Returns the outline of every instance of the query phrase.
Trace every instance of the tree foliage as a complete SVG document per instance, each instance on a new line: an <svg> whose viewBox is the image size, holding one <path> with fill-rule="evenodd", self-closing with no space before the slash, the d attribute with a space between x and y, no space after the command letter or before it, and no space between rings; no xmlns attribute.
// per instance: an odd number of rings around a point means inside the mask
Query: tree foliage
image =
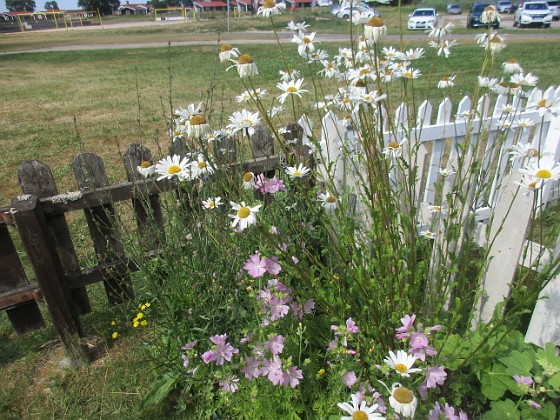
<svg viewBox="0 0 560 420"><path fill-rule="evenodd" d="M44 9L47 10L60 10L58 5L56 1L54 0L50 1L45 2Z"/></svg>
<svg viewBox="0 0 560 420"><path fill-rule="evenodd" d="M36 6L34 0L5 0L6 9L11 12L33 12Z"/></svg>
<svg viewBox="0 0 560 420"><path fill-rule="evenodd" d="M116 10L120 5L120 0L78 0L78 7L79 7L85 10L89 10L94 11L98 9L102 15L107 15L112 14L113 10Z"/></svg>

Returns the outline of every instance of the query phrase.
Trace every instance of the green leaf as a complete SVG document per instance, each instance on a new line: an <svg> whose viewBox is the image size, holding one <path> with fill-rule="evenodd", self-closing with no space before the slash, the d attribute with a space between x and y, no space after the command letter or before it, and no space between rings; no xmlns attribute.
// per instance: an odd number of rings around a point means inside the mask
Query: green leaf
<svg viewBox="0 0 560 420"><path fill-rule="evenodd" d="M145 408L153 408L162 403L167 397L174 389L177 384L177 379L167 372L163 377L156 381L151 387L141 405Z"/></svg>
<svg viewBox="0 0 560 420"><path fill-rule="evenodd" d="M551 343L547 343L544 349L538 349L537 354L536 360L543 369L543 374L546 376L553 376L560 372L560 358L556 354L555 346Z"/></svg>
<svg viewBox="0 0 560 420"><path fill-rule="evenodd" d="M498 363L493 366L491 371L482 373L481 380L482 389L481 390L484 396L485 396L490 400L497 400L501 398L507 389L512 389L517 385L510 374L506 372L506 367L503 365Z"/></svg>
<svg viewBox="0 0 560 420"><path fill-rule="evenodd" d="M559 391L560 391L560 373L557 373L548 380L548 383L554 390Z"/></svg>
<svg viewBox="0 0 560 420"><path fill-rule="evenodd" d="M534 353L527 351L522 353L517 350L514 350L507 356L499 359L507 368L506 372L512 376L516 374L526 376L532 376L530 371L531 371L535 357Z"/></svg>
<svg viewBox="0 0 560 420"><path fill-rule="evenodd" d="M484 420L493 420L516 419L520 419L520 413L517 408L516 404L512 400L507 399L503 401L496 401L491 403L491 410L484 414L482 418Z"/></svg>
<svg viewBox="0 0 560 420"><path fill-rule="evenodd" d="M557 418L556 415L557 410L553 403L549 400L546 404L542 404L542 408L540 410L527 404L525 401L521 410L522 417L523 419L540 420L554 420Z"/></svg>

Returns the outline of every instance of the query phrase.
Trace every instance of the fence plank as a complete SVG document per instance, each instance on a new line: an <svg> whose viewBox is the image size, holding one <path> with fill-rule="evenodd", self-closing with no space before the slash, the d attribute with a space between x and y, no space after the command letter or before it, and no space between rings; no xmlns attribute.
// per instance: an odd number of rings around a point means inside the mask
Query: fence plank
<svg viewBox="0 0 560 420"><path fill-rule="evenodd" d="M34 160L22 162L19 168L17 174L21 189L24 194L31 194L36 195L40 198L50 196L57 195L58 193L54 177L49 167L41 162ZM64 215L45 215L47 225L54 239L54 245L62 265L63 271L76 271L80 268L77 256L66 220ZM85 288L81 288L72 290L71 295L80 313L85 314L91 312L91 305Z"/></svg>
<svg viewBox="0 0 560 420"><path fill-rule="evenodd" d="M33 330L43 328L45 324L35 298L36 295L31 292L36 288L28 285L28 281L10 234L8 229L5 223L0 222L0 273L2 273L0 280L0 309L6 309L6 312L16 333L21 334ZM27 290L16 293L19 290L25 288Z"/></svg>
<svg viewBox="0 0 560 420"><path fill-rule="evenodd" d="M86 364L88 360L87 354L79 342L79 336L81 332L79 317L75 310L74 305L70 304L71 300L69 291L63 284L64 278L62 266L55 249L51 246L52 236L47 226L46 221L37 197L33 195L28 195L15 198L12 202L14 220L48 307L54 327L72 364L77 367Z"/></svg>
<svg viewBox="0 0 560 420"><path fill-rule="evenodd" d="M139 235L145 245L151 244L150 248L158 248L161 243L165 241L165 231L162 211L160 201L159 194L155 193L151 194L146 194L140 188L135 191L135 196L132 200L133 207L136 217ZM143 146L138 144L133 144L128 147L124 154L123 158L128 180L132 182L143 179L143 176L138 172L137 168L145 161L153 164L151 151Z"/></svg>
<svg viewBox="0 0 560 420"><path fill-rule="evenodd" d="M124 257L124 249L117 226L116 213L113 204L104 204L84 210L96 254L99 263L120 259ZM93 190L107 185L107 181L104 164L101 158L91 153L87 152L79 155L75 158L72 164L74 175L80 188ZM104 285L110 304L119 304L125 300L133 298L133 294L131 280L129 275L116 275L105 280Z"/></svg>
<svg viewBox="0 0 560 420"><path fill-rule="evenodd" d="M475 322L488 322L492 318L495 307L508 296L510 287L516 272L523 247L526 233L532 214L532 197L524 194L515 183L521 180L521 175L517 173L512 173L506 183L495 210L489 238L492 245L487 258L486 271L482 283L482 295L479 299L475 311Z"/></svg>

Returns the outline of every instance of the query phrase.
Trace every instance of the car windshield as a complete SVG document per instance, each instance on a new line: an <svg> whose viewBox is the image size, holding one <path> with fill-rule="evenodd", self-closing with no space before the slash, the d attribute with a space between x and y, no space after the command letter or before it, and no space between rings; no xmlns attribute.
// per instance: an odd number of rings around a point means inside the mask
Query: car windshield
<svg viewBox="0 0 560 420"><path fill-rule="evenodd" d="M549 1L547 2L549 6L556 6L560 5L560 1Z"/></svg>
<svg viewBox="0 0 560 420"><path fill-rule="evenodd" d="M526 5L525 10L547 10L548 8L548 4L544 3L529 3L527 4Z"/></svg>
<svg viewBox="0 0 560 420"><path fill-rule="evenodd" d="M416 10L413 14L412 16L416 17L429 16L433 16L434 14L434 12L430 10Z"/></svg>
<svg viewBox="0 0 560 420"><path fill-rule="evenodd" d="M489 4L478 4L473 7L473 13L482 13Z"/></svg>

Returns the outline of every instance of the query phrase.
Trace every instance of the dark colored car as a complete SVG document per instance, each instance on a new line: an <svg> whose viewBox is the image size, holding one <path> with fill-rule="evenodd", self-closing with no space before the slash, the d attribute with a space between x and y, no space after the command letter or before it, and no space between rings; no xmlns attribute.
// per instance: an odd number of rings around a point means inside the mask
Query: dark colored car
<svg viewBox="0 0 560 420"><path fill-rule="evenodd" d="M512 13L513 5L510 1L506 0L502 1L498 1L497 4L498 12L502 14L507 14Z"/></svg>
<svg viewBox="0 0 560 420"><path fill-rule="evenodd" d="M490 26L493 28L499 28L499 22L497 21L493 22L489 25L481 21L481 17L483 13L487 6L492 6L496 7L496 4L493 2L476 2L472 4L472 6L467 17L467 28L481 27L486 26Z"/></svg>
<svg viewBox="0 0 560 420"><path fill-rule="evenodd" d="M462 10L459 4L448 4L447 7L447 14L462 14Z"/></svg>

